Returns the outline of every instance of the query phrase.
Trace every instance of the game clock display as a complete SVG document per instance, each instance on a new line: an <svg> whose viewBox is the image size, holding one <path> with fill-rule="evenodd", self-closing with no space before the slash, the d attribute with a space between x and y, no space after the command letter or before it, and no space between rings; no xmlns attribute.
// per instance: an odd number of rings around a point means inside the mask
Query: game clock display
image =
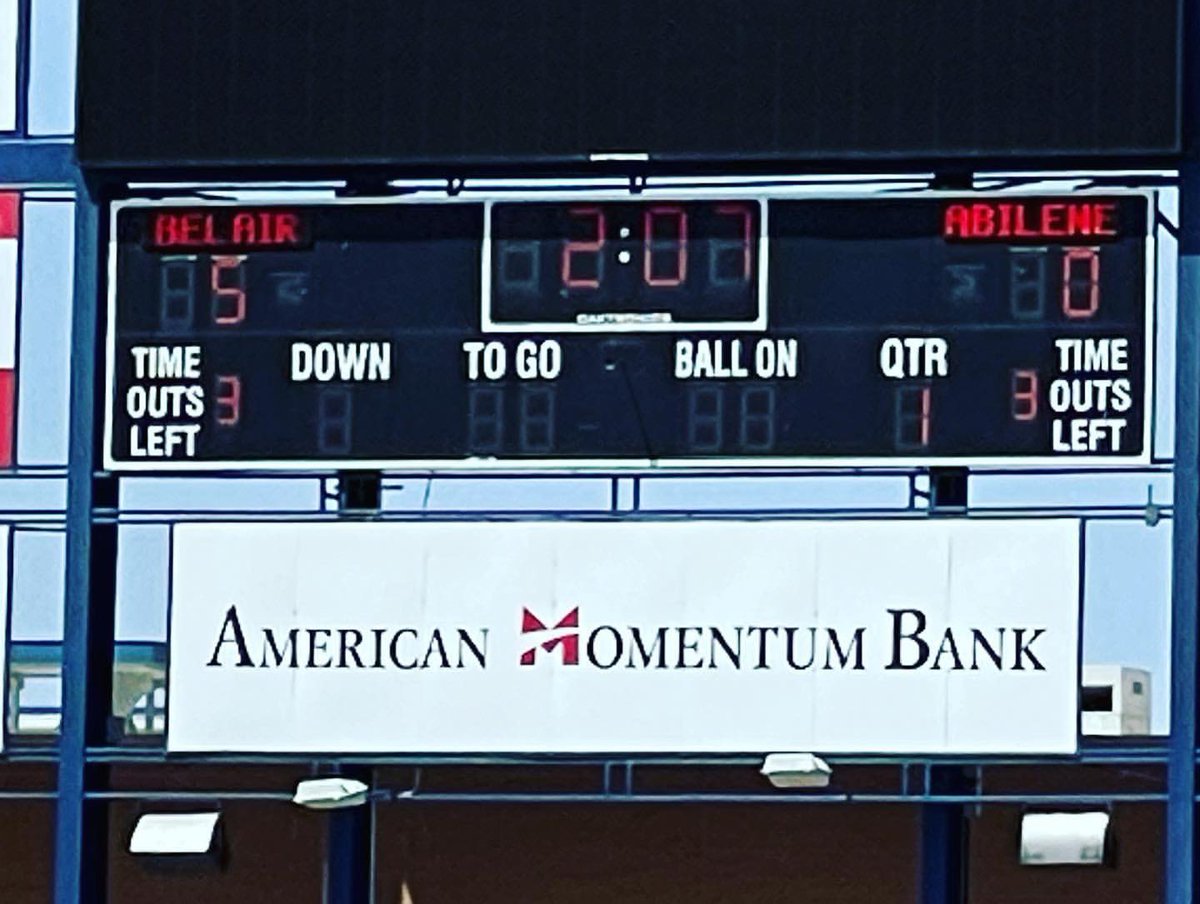
<svg viewBox="0 0 1200 904"><path fill-rule="evenodd" d="M790 466L833 464L1133 463L1148 460L1149 321L1155 252L1149 193L1028 195L926 192L897 196L822 197L713 193L713 197L580 193L523 197L342 199L317 203L124 201L113 204L109 260L105 464L112 470L377 467L395 469Z"/></svg>
<svg viewBox="0 0 1200 904"><path fill-rule="evenodd" d="M762 239L761 201L724 202L626 202L589 204L503 203L490 205L487 275L492 328L525 329L532 323L587 326L687 324L703 327L717 322L734 328L764 326L759 256Z"/></svg>

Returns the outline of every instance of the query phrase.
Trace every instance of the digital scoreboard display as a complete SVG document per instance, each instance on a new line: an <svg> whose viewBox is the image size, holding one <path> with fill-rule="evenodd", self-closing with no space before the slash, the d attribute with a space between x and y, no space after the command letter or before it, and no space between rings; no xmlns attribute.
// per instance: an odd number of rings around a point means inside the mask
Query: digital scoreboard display
<svg viewBox="0 0 1200 904"><path fill-rule="evenodd" d="M1037 195L932 192L834 197L714 193L670 196L660 191L638 195L613 192L518 196L358 199L297 203L125 201L113 205L109 262L105 463L110 470L391 468L400 469L892 464L1133 463L1149 460L1148 392L1154 249L1150 193Z"/></svg>

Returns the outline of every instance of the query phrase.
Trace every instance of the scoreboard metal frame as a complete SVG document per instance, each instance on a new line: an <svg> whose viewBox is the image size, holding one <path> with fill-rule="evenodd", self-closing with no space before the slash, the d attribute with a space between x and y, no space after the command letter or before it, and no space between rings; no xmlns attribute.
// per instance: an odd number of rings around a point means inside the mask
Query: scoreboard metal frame
<svg viewBox="0 0 1200 904"><path fill-rule="evenodd" d="M1009 188L932 189L927 176L849 177L814 179L724 178L703 179L581 180L564 188L564 180L492 180L451 189L446 181L416 183L404 193L375 196L342 196L327 188L295 187L265 190L156 187L155 196L112 201L109 207L109 243L106 272L105 394L102 459L104 470L123 473L385 470L392 473L567 474L785 472L843 468L882 470L938 467L1088 469L1127 468L1152 464L1154 457L1156 311L1158 304L1160 194L1158 187L1131 187L1099 181L1056 174L1052 177L1015 179ZM1090 196L1141 197L1146 199L1144 344L1140 394L1143 438L1141 454L1096 456L1087 454L978 456L718 456L699 458L496 458L196 460L117 460L113 454L114 408L116 402L117 218L120 211L137 208L329 205L484 204L479 335L582 333L726 332L761 333L769 324L767 202L775 200L831 200L965 198L1017 200L1049 196L1085 199ZM526 202L717 201L734 198L759 203L758 311L753 321L697 323L505 323L494 321L490 307L490 216L495 203Z"/></svg>

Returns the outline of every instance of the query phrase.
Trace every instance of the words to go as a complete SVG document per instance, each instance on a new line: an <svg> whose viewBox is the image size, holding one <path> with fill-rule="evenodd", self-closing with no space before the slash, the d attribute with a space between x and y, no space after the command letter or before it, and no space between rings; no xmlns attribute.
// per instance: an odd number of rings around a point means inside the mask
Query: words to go
<svg viewBox="0 0 1200 904"><path fill-rule="evenodd" d="M516 345L514 359L514 372L519 379L556 379L561 373L562 353L560 344L555 340L522 340ZM509 362L508 348L501 341L467 341L462 343L462 349L466 357L467 376L472 382L482 377L488 380L499 380L507 377Z"/></svg>

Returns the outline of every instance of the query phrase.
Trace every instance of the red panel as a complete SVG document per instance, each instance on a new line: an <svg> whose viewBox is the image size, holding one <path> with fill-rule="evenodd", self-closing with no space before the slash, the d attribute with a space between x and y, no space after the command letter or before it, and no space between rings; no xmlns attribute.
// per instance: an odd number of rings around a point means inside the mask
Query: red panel
<svg viewBox="0 0 1200 904"><path fill-rule="evenodd" d="M13 437L15 418L15 371L11 369L0 369L0 467L11 467L13 463Z"/></svg>
<svg viewBox="0 0 1200 904"><path fill-rule="evenodd" d="M19 230L19 216L20 194L15 192L0 192L0 239L17 237Z"/></svg>

